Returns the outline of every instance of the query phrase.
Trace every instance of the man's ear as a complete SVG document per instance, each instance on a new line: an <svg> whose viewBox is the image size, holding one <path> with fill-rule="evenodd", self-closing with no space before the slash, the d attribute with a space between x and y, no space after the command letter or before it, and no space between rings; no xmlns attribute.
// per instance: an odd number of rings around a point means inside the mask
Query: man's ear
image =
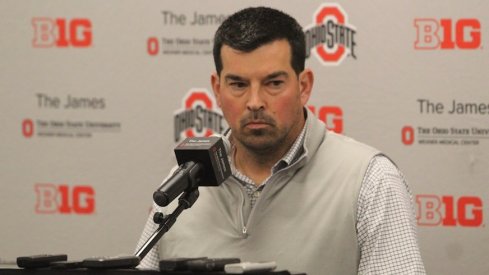
<svg viewBox="0 0 489 275"><path fill-rule="evenodd" d="M311 69L305 69L304 71L300 73L299 77L299 81L300 95L302 105L305 106L307 103L310 97L312 90L314 82L314 75Z"/></svg>
<svg viewBox="0 0 489 275"><path fill-rule="evenodd" d="M219 107L221 107L220 90L220 79L216 72L211 75L211 84L214 94L216 101Z"/></svg>

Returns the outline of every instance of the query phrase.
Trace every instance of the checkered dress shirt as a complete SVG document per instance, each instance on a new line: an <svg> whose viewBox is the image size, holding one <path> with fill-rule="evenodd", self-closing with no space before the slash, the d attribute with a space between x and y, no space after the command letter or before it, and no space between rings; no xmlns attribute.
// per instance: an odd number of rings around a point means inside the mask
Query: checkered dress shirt
<svg viewBox="0 0 489 275"><path fill-rule="evenodd" d="M361 256L358 274L426 274L418 247L415 217L411 194L406 181L400 170L387 158L383 156L376 156L370 162L362 182L357 205L357 220L356 227ZM271 176L258 186L248 177L240 172L232 165L233 175L245 188L253 206L259 198L264 186L275 173L291 164L298 159L303 152L303 145L307 127L307 119L306 124L298 138L284 157L273 167ZM153 248L143 260L138 268L145 268L158 269L159 258L157 249ZM156 229L157 225L149 219L138 245L139 248Z"/></svg>

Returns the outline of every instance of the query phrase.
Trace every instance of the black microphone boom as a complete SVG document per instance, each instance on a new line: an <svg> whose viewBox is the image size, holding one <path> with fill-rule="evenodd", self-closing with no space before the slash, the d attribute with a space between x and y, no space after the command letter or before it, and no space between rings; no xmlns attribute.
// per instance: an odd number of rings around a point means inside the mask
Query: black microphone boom
<svg viewBox="0 0 489 275"><path fill-rule="evenodd" d="M218 186L231 175L231 171L225 147L222 138L213 136L211 137L201 137L187 138L174 149L179 167L171 177L167 180L154 192L153 196L154 202L160 206L166 206L184 191L188 191L196 188L199 186Z"/></svg>

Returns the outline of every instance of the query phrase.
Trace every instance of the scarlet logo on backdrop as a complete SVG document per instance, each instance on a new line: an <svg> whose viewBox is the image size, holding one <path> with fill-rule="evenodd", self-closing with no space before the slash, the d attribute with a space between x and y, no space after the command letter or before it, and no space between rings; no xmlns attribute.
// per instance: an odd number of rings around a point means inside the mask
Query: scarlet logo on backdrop
<svg viewBox="0 0 489 275"><path fill-rule="evenodd" d="M414 45L415 49L422 50L432 50L441 49L445 50L450 49L463 49L467 50L474 49L478 49L481 45L481 24L479 20L474 18L452 19L445 18L440 20L431 18L421 18L413 20L417 33L416 40Z"/></svg>
<svg viewBox="0 0 489 275"><path fill-rule="evenodd" d="M335 106L324 106L320 107L318 111L316 111L316 107L312 105L309 105L308 108L321 120L325 123L328 129L333 131L337 133L343 133L343 112L341 107Z"/></svg>
<svg viewBox="0 0 489 275"><path fill-rule="evenodd" d="M40 214L82 214L84 215L93 214L95 210L95 192L92 186L84 185L71 186L65 185L58 185L47 183L37 183L34 187L37 197L37 201L35 211Z"/></svg>
<svg viewBox="0 0 489 275"><path fill-rule="evenodd" d="M32 120L30 119L24 119L22 122L22 134L23 134L25 138L29 138L33 136L34 132L34 124Z"/></svg>
<svg viewBox="0 0 489 275"><path fill-rule="evenodd" d="M160 50L159 41L156 37L149 37L147 41L147 51L149 55L154 56L158 54Z"/></svg>
<svg viewBox="0 0 489 275"><path fill-rule="evenodd" d="M197 137L209 136L216 133L221 134L226 128L224 119L211 94L205 89L191 89L185 96L183 99L183 108L174 112L174 131L175 143L188 137Z"/></svg>
<svg viewBox="0 0 489 275"><path fill-rule="evenodd" d="M92 24L90 20L86 18L76 18L72 19L60 18L36 17L32 19L32 24L34 32L34 36L32 42L34 48L45 48L56 47L63 48L67 47L84 48L92 46Z"/></svg>
<svg viewBox="0 0 489 275"><path fill-rule="evenodd" d="M416 197L418 226L445 226L450 227L454 226L469 227L479 227L483 226L483 204L481 198L476 196L463 196L459 197L449 196L423 195L417 195Z"/></svg>
<svg viewBox="0 0 489 275"><path fill-rule="evenodd" d="M401 133L401 141L406 145L411 145L414 143L415 139L415 132L413 127L411 126L406 126L402 128Z"/></svg>
<svg viewBox="0 0 489 275"><path fill-rule="evenodd" d="M331 3L321 5L313 15L314 24L305 28L306 48L306 57L309 57L312 51L323 65L338 65L349 55L356 59L355 50L356 46L355 39L356 30L353 26L349 24L348 17L346 13L339 4Z"/></svg>

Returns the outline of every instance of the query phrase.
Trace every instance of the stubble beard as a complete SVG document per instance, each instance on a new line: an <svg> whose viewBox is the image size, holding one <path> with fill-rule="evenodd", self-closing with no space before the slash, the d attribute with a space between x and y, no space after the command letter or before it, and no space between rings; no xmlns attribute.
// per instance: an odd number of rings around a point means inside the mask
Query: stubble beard
<svg viewBox="0 0 489 275"><path fill-rule="evenodd" d="M272 154L285 144L290 129L283 129L281 130L277 128L275 120L262 111L258 110L252 112L244 118L240 120L240 132L235 135L236 140L240 143L249 151L255 154L263 155L266 154ZM247 129L246 124L252 121L258 121L266 122L267 127L259 129Z"/></svg>

